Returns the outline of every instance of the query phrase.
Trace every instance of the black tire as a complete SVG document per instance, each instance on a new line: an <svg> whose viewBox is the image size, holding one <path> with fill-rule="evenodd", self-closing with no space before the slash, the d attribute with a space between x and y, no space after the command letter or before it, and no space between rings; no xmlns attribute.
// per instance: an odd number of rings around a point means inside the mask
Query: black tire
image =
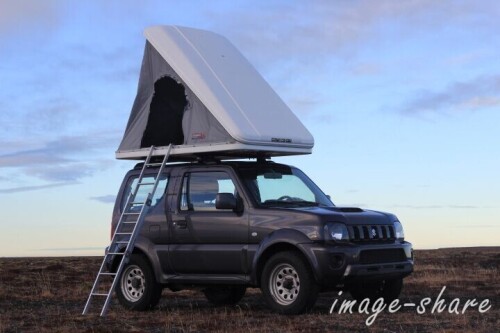
<svg viewBox="0 0 500 333"><path fill-rule="evenodd" d="M124 268L116 287L117 298L124 307L131 310L142 311L150 309L157 305L161 297L162 290L162 286L157 283L152 269L147 259L142 255L136 254L132 254L129 261Z"/></svg>
<svg viewBox="0 0 500 333"><path fill-rule="evenodd" d="M314 305L316 301L319 289L309 266L305 261L300 254L292 252L279 252L271 257L266 263L263 270L261 280L261 288L264 299L270 308L279 313L289 315L302 313L310 310Z"/></svg>
<svg viewBox="0 0 500 333"><path fill-rule="evenodd" d="M350 288L350 293L353 298L358 301L358 303L367 298L372 302L376 301L379 298L383 298L385 303L389 303L398 298L402 290L403 284L403 279L399 278L401 279L397 279L378 281L364 281L353 284Z"/></svg>
<svg viewBox="0 0 500 333"><path fill-rule="evenodd" d="M242 299L245 294L246 290L246 286L212 286L204 289L203 291L208 301L217 306L232 305L236 304Z"/></svg>

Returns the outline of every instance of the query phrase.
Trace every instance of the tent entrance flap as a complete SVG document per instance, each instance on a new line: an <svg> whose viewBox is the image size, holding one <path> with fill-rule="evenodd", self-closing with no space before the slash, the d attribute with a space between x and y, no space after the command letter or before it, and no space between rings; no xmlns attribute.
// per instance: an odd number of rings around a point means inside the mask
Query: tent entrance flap
<svg viewBox="0 0 500 333"><path fill-rule="evenodd" d="M123 138L116 154L117 159L145 159L149 146L165 147L173 143L172 156L178 160L191 159L198 154L209 155L213 153L220 158L231 158L255 156L279 156L311 153L314 142L312 135L246 59L226 38L212 32L176 26L155 26L145 29L146 42L137 92Z"/></svg>

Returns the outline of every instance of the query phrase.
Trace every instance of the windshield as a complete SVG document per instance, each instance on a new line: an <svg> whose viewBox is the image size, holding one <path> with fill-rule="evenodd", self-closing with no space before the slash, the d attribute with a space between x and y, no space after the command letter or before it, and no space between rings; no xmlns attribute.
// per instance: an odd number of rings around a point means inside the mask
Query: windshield
<svg viewBox="0 0 500 333"><path fill-rule="evenodd" d="M241 176L247 188L259 205L267 207L293 207L316 206L335 206L328 198L303 172L297 169L281 165L266 165L261 167L245 168L240 169Z"/></svg>

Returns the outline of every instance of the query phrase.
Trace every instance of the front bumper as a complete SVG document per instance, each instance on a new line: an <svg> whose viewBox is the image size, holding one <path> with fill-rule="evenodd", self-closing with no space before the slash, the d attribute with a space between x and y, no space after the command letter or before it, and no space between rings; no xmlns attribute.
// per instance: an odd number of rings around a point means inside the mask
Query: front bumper
<svg viewBox="0 0 500 333"><path fill-rule="evenodd" d="M322 246L312 245L306 246L305 251L312 255L312 260L317 281L326 286L334 286L340 284L349 283L356 280L378 280L402 278L409 275L413 272L413 253L411 243L405 242L396 242L392 244L355 244L351 243L339 245L326 245Z"/></svg>

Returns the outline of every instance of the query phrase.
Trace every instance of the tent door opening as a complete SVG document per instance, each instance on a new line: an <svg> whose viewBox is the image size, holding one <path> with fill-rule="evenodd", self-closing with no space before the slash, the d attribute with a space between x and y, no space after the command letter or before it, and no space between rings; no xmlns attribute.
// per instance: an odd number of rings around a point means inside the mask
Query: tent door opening
<svg viewBox="0 0 500 333"><path fill-rule="evenodd" d="M141 148L153 146L168 146L169 144L180 145L184 143L184 134L182 128L182 121L185 109L188 103L185 93L185 89L183 85L177 82L170 77L166 76L157 80L154 85L154 92L150 106L150 111L145 131L141 141Z"/></svg>

